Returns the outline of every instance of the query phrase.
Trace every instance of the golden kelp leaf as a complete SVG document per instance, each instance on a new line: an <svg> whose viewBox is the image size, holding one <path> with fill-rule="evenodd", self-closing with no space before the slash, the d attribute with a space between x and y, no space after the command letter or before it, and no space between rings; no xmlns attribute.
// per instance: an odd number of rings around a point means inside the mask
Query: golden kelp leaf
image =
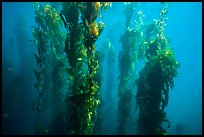
<svg viewBox="0 0 204 137"><path fill-rule="evenodd" d="M93 22L89 27L89 34L93 37L98 37L99 33L98 30L99 32L98 24L95 22Z"/></svg>

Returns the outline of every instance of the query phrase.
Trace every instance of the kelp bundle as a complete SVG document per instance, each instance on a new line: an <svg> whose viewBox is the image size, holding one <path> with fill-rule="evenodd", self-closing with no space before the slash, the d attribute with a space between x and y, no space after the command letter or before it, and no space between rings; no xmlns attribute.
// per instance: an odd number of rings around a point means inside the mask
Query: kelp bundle
<svg viewBox="0 0 204 137"><path fill-rule="evenodd" d="M87 59L87 52L84 46L83 39L83 32L84 28L83 24L79 24L78 21L79 16L79 12L77 3L72 2L68 3L64 2L62 6L61 17L64 21L64 24L67 29L67 34L65 46L65 51L67 55L68 60L70 67L68 70L70 76L69 80L72 81L70 85L70 92L67 96L66 102L67 104L68 110L67 119L67 123L70 123L68 128L67 126L67 134L81 134L85 127L86 126L82 124L85 123L86 119L86 107L83 105L86 105L86 101L85 94L87 87L87 65L86 67Z"/></svg>
<svg viewBox="0 0 204 137"><path fill-rule="evenodd" d="M103 50L105 51L106 58L106 62L108 67L107 68L106 79L107 77L106 84L107 86L106 87L105 96L108 107L106 111L107 113L114 112L112 111L113 109L113 89L114 73L114 67L115 63L114 65L115 57L115 51L113 46L110 40L108 39L104 45L105 45Z"/></svg>
<svg viewBox="0 0 204 137"><path fill-rule="evenodd" d="M174 83L173 80L177 75L177 69L179 68L179 64L176 60L173 51L173 49L169 47L167 39L165 35L164 30L166 25L165 22L167 19L165 16L167 12L167 5L163 3L163 6L160 12L160 17L158 20L154 20L154 23L148 26L145 33L146 37L146 41L144 42L146 49L145 57L147 61L144 68L139 74L139 78L137 81L137 86L136 103L139 110L139 114L137 123L138 133L141 134L166 134L167 130L162 127L162 123L165 122L169 123L168 127L170 126L169 122L166 117L166 113L164 110L168 103L169 93L169 87L173 87Z"/></svg>
<svg viewBox="0 0 204 137"><path fill-rule="evenodd" d="M111 110L112 107L113 96L112 93L113 89L113 85L112 85L114 80L113 77L114 79L113 73L114 75L114 68L115 54L114 47L112 45L110 40L108 39L104 45L106 46L104 47L107 63L108 69L107 67L107 72L106 76L107 80L106 84L107 82L106 93L105 97L109 102L109 106Z"/></svg>
<svg viewBox="0 0 204 137"><path fill-rule="evenodd" d="M99 66L102 67L102 61L105 61L105 64L108 66L105 72L106 77L103 77L103 81L106 81L106 84L105 93L103 93L105 97L103 99L101 93L99 94L100 102L101 102L99 106L98 111L97 119L95 129L95 133L98 134L104 133L104 131L103 130L108 128L106 124L103 123L109 122L111 121L105 117L108 115L109 115L110 120L113 112L113 91L114 73L114 69L115 53L114 48L111 43L110 39L108 39L104 41L96 52L96 56L97 54L100 58L99 62ZM101 71L100 75L102 73L102 69L101 67Z"/></svg>
<svg viewBox="0 0 204 137"><path fill-rule="evenodd" d="M92 2L72 2L68 3L64 2L62 6L61 17L64 22L65 28L67 28L67 36L65 46L65 50L70 66L68 70L73 80L71 86L71 93L67 97L66 101L68 105L67 107L70 113L68 117L67 117L70 124L68 128L68 134L92 134L94 125L96 118L97 112L97 108L99 104L99 100L97 96L99 89L100 79L97 75L100 69L99 63L97 58L95 54L95 50L96 46L95 43L97 39L100 35L105 25L102 22L98 23L95 21L98 16L101 9L106 9L109 3ZM79 23L79 15L81 15L82 22Z"/></svg>
<svg viewBox="0 0 204 137"><path fill-rule="evenodd" d="M124 129L128 118L130 114L130 105L132 98L132 93L131 86L132 86L131 82L131 78L134 67L133 67L136 60L136 30L134 29L130 29L130 21L136 5L134 4L136 3L128 3L126 7L127 12L126 17L126 29L123 35L121 36L120 41L122 45L122 49L119 53L118 59L119 61L119 74L118 97L119 95L118 110L119 116L118 121L119 123L118 128L119 134L124 134Z"/></svg>
<svg viewBox="0 0 204 137"><path fill-rule="evenodd" d="M34 4L36 14L35 19L37 27L33 27L33 33L34 41L37 47L38 52L35 56L37 67L34 71L36 77L37 83L36 81L35 87L38 92L38 101L35 103L33 103L33 107L37 110L36 133L39 134L48 134L53 133L63 134L63 116L64 106L65 106L63 101L65 96L64 95L64 88L66 84L66 79L65 81L66 75L65 70L66 62L64 54L64 44L65 36L61 30L62 21L59 15L56 10L49 5L43 6L38 3ZM50 126L54 124L56 126Z"/></svg>
<svg viewBox="0 0 204 137"><path fill-rule="evenodd" d="M95 75L95 79L94 79L98 84L99 88L98 91L95 96L97 98L98 102L97 110L94 112L98 112L95 115L95 122L94 126L92 130L93 130L93 134L98 134L98 131L102 132L100 131L102 131L101 127L102 129L101 125L102 119L101 107L102 101L101 89L102 79L102 69L103 57L105 56L103 56L101 51L100 50L96 50L95 55L96 60L98 60L99 66L97 70Z"/></svg>

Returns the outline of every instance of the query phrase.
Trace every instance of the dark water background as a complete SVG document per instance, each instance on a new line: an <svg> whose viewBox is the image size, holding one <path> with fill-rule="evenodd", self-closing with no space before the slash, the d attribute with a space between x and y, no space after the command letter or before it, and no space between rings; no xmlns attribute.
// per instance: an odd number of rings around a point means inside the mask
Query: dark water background
<svg viewBox="0 0 204 137"><path fill-rule="evenodd" d="M3 106L2 118L3 116L2 128L3 134L34 134L34 126L36 115L36 111L32 109L32 101L36 99L36 96L34 87L35 77L32 69L35 68L35 60L33 54L37 52L36 48L30 40L32 39L32 33L31 26L36 26L34 19L35 14L31 2L27 3L3 2L2 5L2 58L3 90L2 95L3 101L2 108ZM175 84L174 88L170 93L169 102L166 109L167 117L171 123L171 126L168 131L169 134L202 134L202 72L202 37L202 3L180 2L171 2L169 5L167 17L168 17L166 31L167 37L171 37L170 47L173 47L175 52L176 57L182 66L178 70L178 76L175 80ZM124 5L123 3L113 3L111 8L102 13L104 19L97 19L103 21L105 25L105 28L100 37L96 43L98 47L108 38L110 39L115 50L115 61L113 61L113 68L112 97L111 101L113 105L112 109L108 109L108 102L110 101L105 98L107 75L106 76L108 67L106 62L103 63L103 74L102 95L106 105L103 108L103 113L106 117L103 121L103 134L117 134L117 105L118 99L117 94L118 78L118 54L121 48L121 44L119 41L120 36L124 33L125 26ZM148 2L146 3L141 3L141 6L137 8L133 14L135 15L141 9L145 15L144 22L148 23L152 23L152 19L157 19L159 16L160 4L159 2L153 3ZM136 113L134 109L135 107L133 102L132 118L129 122L126 134L135 134ZM7 93L8 88L13 88L14 93ZM15 104L11 104L10 99L15 100ZM18 85L16 87L11 85ZM132 18L134 21L134 16Z"/></svg>

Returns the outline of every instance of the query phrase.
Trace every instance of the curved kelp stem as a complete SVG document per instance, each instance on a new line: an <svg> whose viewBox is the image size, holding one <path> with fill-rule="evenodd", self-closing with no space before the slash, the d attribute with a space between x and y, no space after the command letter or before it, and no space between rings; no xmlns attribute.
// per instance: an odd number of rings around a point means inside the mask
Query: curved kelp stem
<svg viewBox="0 0 204 137"><path fill-rule="evenodd" d="M166 37L164 33L165 26L166 26L165 22L167 19L165 16L167 12L167 5L163 5L163 6L160 12L160 16L159 20L155 20L153 24L149 25L149 26L146 30L146 40L145 44L147 47L146 53L146 57L147 61L144 68L139 74L139 78L137 81L137 87L136 102L139 109L139 113L137 126L138 130L138 134L146 134L150 135L151 134L156 135L167 134L167 130L162 127L162 122L166 122L170 125L166 117L166 113L164 110L168 103L169 93L169 87L173 87L174 83L173 80L177 75L177 69L180 65L176 60L172 48L169 48L168 42Z"/></svg>

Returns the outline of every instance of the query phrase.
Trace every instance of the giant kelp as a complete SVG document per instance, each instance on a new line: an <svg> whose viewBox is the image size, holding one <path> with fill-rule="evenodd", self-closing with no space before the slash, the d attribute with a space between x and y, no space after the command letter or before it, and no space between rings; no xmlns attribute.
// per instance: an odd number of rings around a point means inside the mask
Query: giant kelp
<svg viewBox="0 0 204 137"><path fill-rule="evenodd" d="M102 126L101 128L102 117L101 108L102 102L101 104L102 100L102 96L101 91L102 93L101 89L102 90L101 88L103 76L102 78L102 67L103 59L104 59L101 51L100 50L96 50L95 55L96 60L98 60L99 65L96 71L95 77L93 77L93 80L97 82L99 87L98 91L95 96L96 96L96 97L98 101L97 108L95 112L96 112L95 115L95 121L94 119L95 124L94 125L92 134L97 134L98 131L96 130L100 130L101 132L102 128L101 130Z"/></svg>
<svg viewBox="0 0 204 137"><path fill-rule="evenodd" d="M139 115L137 123L138 134L166 134L167 130L162 127L162 122L166 122L170 125L169 121L167 120L166 113L164 110L168 103L169 93L169 87L173 88L174 83L173 80L177 75L177 68L180 66L176 59L172 48L170 48L164 31L166 25L165 22L167 20L166 16L167 10L167 6L168 5L164 4L160 12L160 17L158 20L154 20L154 23L149 25L146 30L145 35L146 33L146 41L144 42L146 47L145 57L147 61L145 66L139 74L139 78L137 81L137 87L136 102L139 109Z"/></svg>
<svg viewBox="0 0 204 137"><path fill-rule="evenodd" d="M113 105L113 93L114 89L113 91L114 74L114 67L115 63L114 65L115 59L115 50L110 40L108 39L104 45L106 46L104 47L107 63L108 68L107 69L107 75L106 73L107 83L106 81L107 85L105 95L106 100L107 100L109 105L108 106L108 110L106 111L110 113L112 109Z"/></svg>
<svg viewBox="0 0 204 137"><path fill-rule="evenodd" d="M104 25L102 22L98 23L95 21L99 14L101 9L105 9L109 4L102 3L98 2L72 2L68 3L64 2L62 6L62 10L60 14L64 22L64 25L67 30L67 36L65 44L65 50L70 66L68 70L73 79L73 83L71 85L71 94L68 94L66 100L67 104L67 108L70 113L66 119L71 123L67 131L68 134L92 134L97 114L97 110L100 100L98 99L98 95L100 83L100 78L98 74L100 68L98 60L95 54L95 50L96 46L95 43L97 39L100 35L103 30ZM82 22L79 22L79 15L81 15Z"/></svg>
<svg viewBox="0 0 204 137"><path fill-rule="evenodd" d="M108 50L107 54L109 58L107 62L111 64L113 60L114 54L110 41L103 45L103 50L96 51L96 42L100 36L104 28L104 23L96 21L103 10L106 10L110 3L104 2L63 2L60 15L57 10L49 5L42 6L38 3L35 4L35 11L36 15L35 20L38 27L33 27L33 33L34 41L37 47L37 54L35 54L35 58L37 66L34 70L37 82L34 84L38 94L38 101L32 104L37 111L36 134L94 134L97 116L102 116L98 112L101 101L100 87L102 79L101 75L102 71L102 62L104 55L104 50ZM173 80L177 75L177 69L180 64L176 61L173 49L169 47L167 38L164 33L167 9L165 3L160 13L160 18L149 25L148 25L144 32L143 15L142 11L137 12L137 18L135 22L136 28L131 28L132 23L131 19L135 10L136 3L126 3L126 9L125 32L121 35L120 40L122 47L118 57L119 63L119 78L118 93L119 99L118 104L119 124L118 126L119 134L124 134L125 128L127 124L127 120L130 114L132 97L133 96L132 89L134 82L130 79L137 77L136 67L135 66L138 60L140 59L145 61L145 66L139 74L139 78L137 82L136 104L139 109L138 126L138 134L165 134L166 130L160 125L164 122L169 123L167 119L164 110L168 103L169 87L173 87L174 83ZM113 79L110 77L107 86L107 101L112 99L111 94L112 90L111 88ZM114 67L110 67L107 74L109 78ZM62 30L64 23L65 34Z"/></svg>
<svg viewBox="0 0 204 137"><path fill-rule="evenodd" d="M39 134L56 134L54 133L62 134L64 133L63 128L63 115L65 107L64 102L64 88L67 82L65 79L66 75L65 70L66 62L64 54L64 44L65 36L61 30L62 22L60 16L55 9L48 5L43 6L38 3L34 3L35 12L36 14L35 19L37 27L32 26L33 30L33 34L35 45L36 43L38 53L35 54L35 58L37 66L34 70L37 82L35 83L35 87L37 91L38 95L38 101L33 103L33 107L37 110L36 133ZM56 126L50 126L51 125L58 125Z"/></svg>
<svg viewBox="0 0 204 137"><path fill-rule="evenodd" d="M120 41L122 45L122 49L119 53L118 59L119 61L119 77L118 94L119 98L118 105L118 111L119 115L118 122L119 122L118 127L119 134L124 134L124 130L127 119L130 114L130 104L132 99L131 80L130 82L133 67L130 66L133 66L136 60L136 35L137 31L135 29L131 29L130 27L130 23L131 17L133 14L134 10L136 6L136 3L128 3L126 7L124 7L130 11L128 12L126 12L126 28L124 34L121 35L120 40Z"/></svg>
<svg viewBox="0 0 204 137"><path fill-rule="evenodd" d="M36 44L38 53L36 54L35 55L36 65L37 65L35 70L34 68L34 73L37 81L35 84L35 89L37 90L38 98L37 103L33 103L33 107L37 110L37 118L36 122L35 131L37 134L42 134L46 132L41 123L42 113L42 100L45 95L45 91L42 90L44 81L43 74L46 68L44 65L45 60L46 48L48 48L48 42L46 36L46 35L43 31L44 27L43 22L44 18L42 16L43 7L41 7L41 14L40 11L40 5L36 3L35 7L36 9L35 14L36 12L36 19L35 19L38 26L39 27L33 27L33 35L34 41Z"/></svg>
<svg viewBox="0 0 204 137"><path fill-rule="evenodd" d="M114 110L113 112L114 103L113 105L114 100L113 96L114 90L114 73L115 51L113 46L111 43L110 39L108 39L104 41L96 52L96 56L97 54L100 58L99 60L100 68L102 65L102 61L104 61L107 66L106 71L102 73L104 73L105 73L106 77L103 77L103 81L105 81L106 85L105 92L103 93L104 98L102 98L102 94L101 91L99 95L100 101L100 105L99 105L97 118L95 132L97 134L102 134L106 128L108 128L110 129L106 123L106 121L109 122L112 117ZM109 119L106 118L107 115L109 115ZM101 71L102 72L102 68Z"/></svg>

